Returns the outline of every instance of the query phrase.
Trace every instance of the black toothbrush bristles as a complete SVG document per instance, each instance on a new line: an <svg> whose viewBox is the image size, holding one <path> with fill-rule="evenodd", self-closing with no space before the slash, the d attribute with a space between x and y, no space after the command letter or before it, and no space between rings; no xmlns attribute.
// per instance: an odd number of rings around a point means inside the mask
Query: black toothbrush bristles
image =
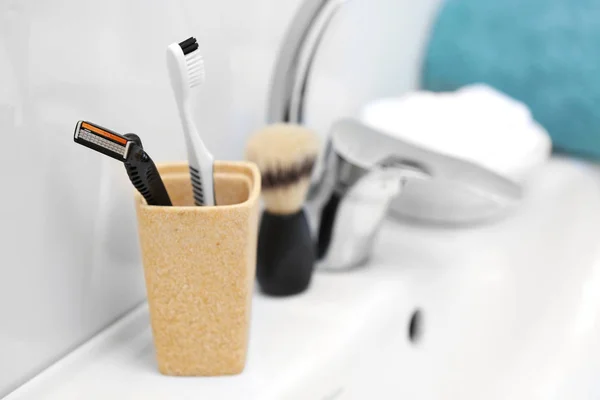
<svg viewBox="0 0 600 400"><path fill-rule="evenodd" d="M192 37L191 37L182 42L178 44L182 50L184 55L186 55L194 51L199 48L196 38Z"/></svg>

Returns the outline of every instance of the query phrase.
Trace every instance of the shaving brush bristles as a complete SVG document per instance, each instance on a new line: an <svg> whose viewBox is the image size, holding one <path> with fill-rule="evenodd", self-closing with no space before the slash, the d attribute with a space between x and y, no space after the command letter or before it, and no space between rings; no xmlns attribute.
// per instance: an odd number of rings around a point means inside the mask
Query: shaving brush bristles
<svg viewBox="0 0 600 400"><path fill-rule="evenodd" d="M273 214L293 214L301 209L306 197L309 186L312 170L319 152L319 141L317 136L313 131L297 125L285 124L273 124L262 129L252 135L248 142L246 150L246 158L258 165L262 176L262 194L266 209Z"/></svg>
<svg viewBox="0 0 600 400"><path fill-rule="evenodd" d="M277 214L293 214L301 209L305 200L309 185L309 178L305 179L302 179L297 182L278 189L263 189L262 194L266 209L272 213Z"/></svg>

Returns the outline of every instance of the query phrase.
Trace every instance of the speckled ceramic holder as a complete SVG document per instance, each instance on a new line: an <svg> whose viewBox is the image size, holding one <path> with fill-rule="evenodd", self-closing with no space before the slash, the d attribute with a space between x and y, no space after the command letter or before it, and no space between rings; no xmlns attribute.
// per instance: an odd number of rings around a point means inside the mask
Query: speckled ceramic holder
<svg viewBox="0 0 600 400"><path fill-rule="evenodd" d="M252 294L255 275L260 174L255 164L244 162L216 162L214 166L215 190L217 207L195 207L187 164L165 164L158 168L172 202L172 207L148 206L140 195L135 195L139 233L154 343L160 372L167 375L196 376L227 375L241 373L244 369L247 350Z"/></svg>

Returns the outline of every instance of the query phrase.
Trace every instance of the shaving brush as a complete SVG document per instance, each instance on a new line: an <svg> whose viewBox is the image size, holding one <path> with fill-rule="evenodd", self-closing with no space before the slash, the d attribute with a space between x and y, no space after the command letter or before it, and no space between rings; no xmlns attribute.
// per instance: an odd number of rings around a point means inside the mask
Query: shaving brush
<svg viewBox="0 0 600 400"><path fill-rule="evenodd" d="M258 240L256 273L259 286L264 293L275 296L286 296L304 292L308 287L311 280L315 259L315 249L303 205L309 187L311 174L319 149L319 140L315 133L303 127L289 124L275 124L266 127L251 136L246 149L246 158L257 164L261 172L262 182L262 195L265 206L260 225Z"/></svg>

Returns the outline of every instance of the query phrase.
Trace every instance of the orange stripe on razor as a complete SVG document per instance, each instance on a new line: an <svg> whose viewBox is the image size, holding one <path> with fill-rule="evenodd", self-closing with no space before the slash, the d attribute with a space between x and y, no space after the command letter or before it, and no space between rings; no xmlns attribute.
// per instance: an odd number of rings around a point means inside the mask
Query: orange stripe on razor
<svg viewBox="0 0 600 400"><path fill-rule="evenodd" d="M96 127L85 122L83 122L81 126L91 131L104 137L125 145L126 145L127 141L127 140L121 137Z"/></svg>

